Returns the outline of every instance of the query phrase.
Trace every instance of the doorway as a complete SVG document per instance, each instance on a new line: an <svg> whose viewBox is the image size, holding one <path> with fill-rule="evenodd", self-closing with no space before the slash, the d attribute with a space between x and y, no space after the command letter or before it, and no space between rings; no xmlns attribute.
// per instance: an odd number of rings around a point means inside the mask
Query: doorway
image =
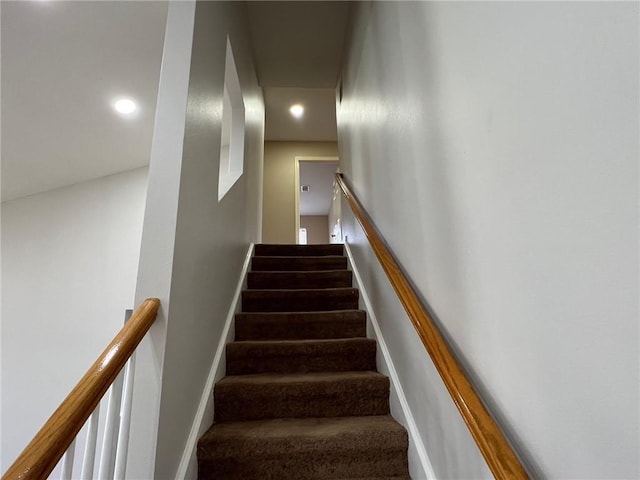
<svg viewBox="0 0 640 480"><path fill-rule="evenodd" d="M341 234L339 240L336 233L335 220L334 182L335 174L338 169L338 157L296 157L295 166L296 186L295 190L296 194L295 204L296 208L296 243L321 244L335 243L341 240Z"/></svg>

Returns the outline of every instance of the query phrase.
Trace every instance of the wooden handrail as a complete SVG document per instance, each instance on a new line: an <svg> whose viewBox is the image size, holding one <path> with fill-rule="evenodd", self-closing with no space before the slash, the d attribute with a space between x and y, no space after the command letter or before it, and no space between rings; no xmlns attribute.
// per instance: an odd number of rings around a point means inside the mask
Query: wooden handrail
<svg viewBox="0 0 640 480"><path fill-rule="evenodd" d="M160 305L159 299L149 298L140 305L113 340L86 373L3 476L1 480L36 480L47 478L78 433L109 387L113 382L153 323Z"/></svg>
<svg viewBox="0 0 640 480"><path fill-rule="evenodd" d="M336 173L336 180L370 243L374 252L382 266L449 392L495 478L500 480L525 479L529 477L501 429L488 411L443 337L432 317L424 306L369 216L344 180L342 174Z"/></svg>

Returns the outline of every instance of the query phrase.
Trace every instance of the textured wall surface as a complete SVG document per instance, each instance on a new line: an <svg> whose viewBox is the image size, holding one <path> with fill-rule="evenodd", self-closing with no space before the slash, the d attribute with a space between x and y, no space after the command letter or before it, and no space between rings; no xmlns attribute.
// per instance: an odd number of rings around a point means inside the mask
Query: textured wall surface
<svg viewBox="0 0 640 480"><path fill-rule="evenodd" d="M170 4L150 169L148 205L145 219L136 297L161 296L162 310L140 353L140 362L136 369L136 398L134 408L134 454L130 453L127 476L131 478L175 478L195 416L249 243L259 241L264 127L264 103L254 70L248 35L246 4L239 2L186 2ZM230 40L243 93L246 123L244 173L219 202L217 189L220 158L224 71L227 36ZM148 442L157 437L157 445Z"/></svg>
<svg viewBox="0 0 640 480"><path fill-rule="evenodd" d="M372 2L356 11L343 78L343 97L337 108L341 167L413 282L427 299L477 385L537 474L545 478L570 479L637 478L640 474L639 460L638 253L639 5L635 3L409 2ZM484 475L482 462L441 385L411 327L376 267L371 267L367 280L384 334L438 478L476 478ZM357 259L373 261L364 238L345 213L347 233Z"/></svg>

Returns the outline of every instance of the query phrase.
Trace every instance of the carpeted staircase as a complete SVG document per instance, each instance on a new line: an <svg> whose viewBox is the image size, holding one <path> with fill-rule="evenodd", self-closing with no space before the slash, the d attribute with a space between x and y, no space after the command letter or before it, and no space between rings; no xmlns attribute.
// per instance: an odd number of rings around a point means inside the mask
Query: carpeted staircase
<svg viewBox="0 0 640 480"><path fill-rule="evenodd" d="M389 415L389 379L376 371L376 340L366 339L366 313L358 309L358 290L351 287L352 279L342 245L256 245L247 287L242 296L242 312L235 316L235 341L227 345L226 354L227 375L215 385L215 422L198 443L198 475L200 480L252 479L269 480L339 479L382 480L409 479L407 460L408 437L406 431Z"/></svg>

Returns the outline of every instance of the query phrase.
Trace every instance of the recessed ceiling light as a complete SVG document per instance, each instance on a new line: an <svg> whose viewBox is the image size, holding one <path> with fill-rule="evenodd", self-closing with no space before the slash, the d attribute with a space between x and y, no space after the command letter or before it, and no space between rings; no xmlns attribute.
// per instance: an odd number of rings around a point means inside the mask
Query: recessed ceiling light
<svg viewBox="0 0 640 480"><path fill-rule="evenodd" d="M295 104L291 106L289 110L292 116L298 119L302 117L304 113L304 107L300 104Z"/></svg>
<svg viewBox="0 0 640 480"><path fill-rule="evenodd" d="M120 98L114 102L113 106L116 111L121 114L125 115L129 115L133 113L137 110L137 106L135 102L130 99L126 98Z"/></svg>

